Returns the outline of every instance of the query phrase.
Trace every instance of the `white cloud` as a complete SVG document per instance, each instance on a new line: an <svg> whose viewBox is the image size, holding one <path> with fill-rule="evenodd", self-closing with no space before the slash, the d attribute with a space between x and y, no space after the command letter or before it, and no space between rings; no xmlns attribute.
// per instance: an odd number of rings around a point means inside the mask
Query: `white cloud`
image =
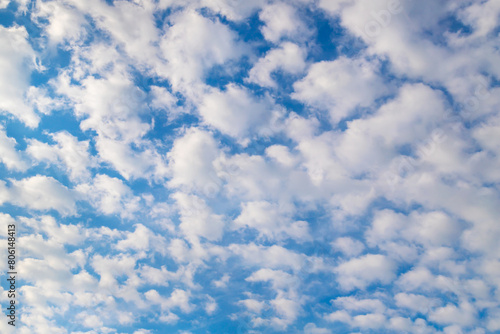
<svg viewBox="0 0 500 334"><path fill-rule="evenodd" d="M37 218L28 218L22 217L18 218L22 223L31 228L36 232L41 232L46 234L50 239L62 244L76 245L82 243L88 236L87 231L80 225L75 225L65 224L50 216L45 215Z"/></svg>
<svg viewBox="0 0 500 334"><path fill-rule="evenodd" d="M172 148L167 155L169 162L169 166L172 176L168 184L171 187L198 191L205 195L211 195L219 189L220 185L220 181L213 166L214 160L218 157L220 153L216 142L210 133L196 128L192 128L187 130L183 136L176 139Z"/></svg>
<svg viewBox="0 0 500 334"><path fill-rule="evenodd" d="M325 316L325 319L331 322L336 322L336 321L345 323L352 327L367 330L371 329L375 330L383 328L387 326L387 320L385 316L381 314L371 313L352 316L344 310L334 312Z"/></svg>
<svg viewBox="0 0 500 334"><path fill-rule="evenodd" d="M26 98L29 104L33 106L39 113L46 115L50 115L54 111L63 109L66 105L66 101L57 97L52 97L47 88L43 87L30 86L26 94Z"/></svg>
<svg viewBox="0 0 500 334"><path fill-rule="evenodd" d="M500 321L498 317L499 312L500 313L497 309L496 312L492 312L493 314L489 317L487 325L487 329L490 331L498 331L500 328Z"/></svg>
<svg viewBox="0 0 500 334"><path fill-rule="evenodd" d="M7 136L5 129L0 125L0 160L8 169L13 170L23 171L27 169L28 165L24 159L22 155L16 148L17 143L15 139Z"/></svg>
<svg viewBox="0 0 500 334"><path fill-rule="evenodd" d="M141 271L140 276L144 279L146 283L162 286L168 286L170 281L180 281L186 278L190 275L193 275L190 269L185 267L181 267L175 272L168 271L163 265L160 269L147 265L141 267Z"/></svg>
<svg viewBox="0 0 500 334"><path fill-rule="evenodd" d="M229 20L234 21L240 21L247 18L266 2L265 0L256 0L247 2L243 2L236 0L161 0L157 3L160 9L184 7L191 8L207 8L214 12L222 15Z"/></svg>
<svg viewBox="0 0 500 334"><path fill-rule="evenodd" d="M381 210L383 211L376 212L373 221L372 226L373 227L366 232L366 238L368 242L371 246L374 246L385 241L388 241L397 238L399 234L401 229L405 226L406 218L403 214L399 214L394 212L390 210Z"/></svg>
<svg viewBox="0 0 500 334"><path fill-rule="evenodd" d="M386 323L386 319L384 315L378 314L368 314L364 315L358 315L353 317L352 322L352 326L354 327L358 327L364 329L379 329L384 327Z"/></svg>
<svg viewBox="0 0 500 334"><path fill-rule="evenodd" d="M174 119L182 113L188 112L185 107L181 107L177 105L178 98L170 92L164 87L156 86L150 86L150 94L152 99L151 108L161 110L166 112L170 120Z"/></svg>
<svg viewBox="0 0 500 334"><path fill-rule="evenodd" d="M439 305L439 300L431 298L426 297L422 295L409 294L405 293L399 293L394 296L397 306L400 307L407 308L413 311L418 312L422 314L425 314L432 310L432 308Z"/></svg>
<svg viewBox="0 0 500 334"><path fill-rule="evenodd" d="M412 221L409 224L407 239L415 239L420 243L424 245L439 246L446 246L455 245L460 236L461 232L459 224L453 219L444 213L435 211L434 212L424 213L425 214L412 213L411 217Z"/></svg>
<svg viewBox="0 0 500 334"><path fill-rule="evenodd" d="M281 145L272 145L268 147L267 147L265 151L266 155L267 156L273 159L279 163L280 164L287 167L293 167L294 164L296 164L298 159L292 154L288 148L288 147Z"/></svg>
<svg viewBox="0 0 500 334"><path fill-rule="evenodd" d="M92 75L100 77L111 74L117 70L123 70L125 63L125 56L119 52L118 47L108 42L99 40L94 43L77 47L73 45L73 54L71 59L71 63L59 77L50 81L51 85L60 90L60 93L67 94L73 99L72 95L78 92L72 88L68 79L73 78L79 81L83 79L88 75ZM78 102L73 100L73 103Z"/></svg>
<svg viewBox="0 0 500 334"><path fill-rule="evenodd" d="M230 84L223 90L213 89L205 95L198 107L199 111L205 122L223 133L234 137L239 140L245 145L248 141L248 137L257 132L258 133L259 127L264 125L271 121L274 107L272 101L268 98L257 98L246 88L232 84Z"/></svg>
<svg viewBox="0 0 500 334"><path fill-rule="evenodd" d="M246 300L242 300L238 301L238 304L240 304L244 306L248 311L259 314L265 308L266 304L265 302L256 300L254 299L244 299Z"/></svg>
<svg viewBox="0 0 500 334"><path fill-rule="evenodd" d="M193 10L188 10L175 13L172 18L172 26L168 27L165 34L161 39L160 44L161 56L167 61L167 65L162 65L156 69L158 73L168 78L175 90L185 92L189 95L195 97L197 92L195 85L200 83L209 69L216 65L221 65L231 60L239 58L243 51L243 46L238 43L236 34L217 20L213 21L204 17ZM216 39L212 38L217 35Z"/></svg>
<svg viewBox="0 0 500 334"><path fill-rule="evenodd" d="M416 291L424 293L427 293L431 291L446 293L453 293L459 296L463 296L463 291L462 282L451 277L443 275L434 275L427 267L421 266L416 266L415 268L401 275L396 283L401 288L406 291Z"/></svg>
<svg viewBox="0 0 500 334"><path fill-rule="evenodd" d="M305 255L298 253L292 251L277 245L274 245L269 247L259 246L251 243L243 245L233 244L228 247L234 254L239 256L243 259L245 264L261 266L264 268L281 269L279 268L291 269L298 272L304 265L306 260Z"/></svg>
<svg viewBox="0 0 500 334"><path fill-rule="evenodd" d="M294 74L296 75L302 73L306 66L305 59L306 55L305 50L296 44L289 42L283 42L279 48L270 50L264 57L259 59L258 61L249 72L248 82L256 83L264 87L272 87L276 89L277 85L275 81L271 76L273 72L281 70L286 73Z"/></svg>
<svg viewBox="0 0 500 334"><path fill-rule="evenodd" d="M309 227L306 221L293 221L290 216L289 208L285 206L281 207L265 201L258 201L254 202L242 203L242 210L239 216L234 220L234 224L238 227L242 228L247 227L256 229L261 237L265 237L269 240L279 240L288 237L301 241L309 240L311 238L309 234Z"/></svg>
<svg viewBox="0 0 500 334"><path fill-rule="evenodd" d="M161 305L162 310L169 310L177 308L185 313L189 313L194 309L194 305L190 304L189 300L190 298L190 292L179 289L174 289L169 297L164 297L159 294L156 290L150 290L145 293L145 296L147 300L153 303Z"/></svg>
<svg viewBox="0 0 500 334"><path fill-rule="evenodd" d="M399 173L397 169L388 166L393 159L400 156L397 151L405 145L413 146L432 138L431 134L447 115L445 98L441 93L421 84L405 84L400 89L397 97L381 106L376 113L365 118L361 118L348 122L348 128L342 135L335 152L344 165L349 168L353 173L365 171L384 169L388 173Z"/></svg>
<svg viewBox="0 0 500 334"><path fill-rule="evenodd" d="M194 237L203 237L209 240L214 241L218 240L222 237L225 225L224 217L213 213L210 207L206 204L204 200L194 195L188 195L180 192L176 192L170 197L174 198L179 209L181 223L178 227L188 239L192 239Z"/></svg>
<svg viewBox="0 0 500 334"><path fill-rule="evenodd" d="M216 301L212 297L208 296L207 297L208 301L206 302L204 307L205 311L208 315L211 315L215 313L218 309L218 305Z"/></svg>
<svg viewBox="0 0 500 334"><path fill-rule="evenodd" d="M88 328L96 328L103 327L103 323L101 319L98 315L94 314L88 314L88 312L82 312L78 314L77 313L76 318L80 320L83 325Z"/></svg>
<svg viewBox="0 0 500 334"><path fill-rule="evenodd" d="M105 2L94 0L83 3L77 0L68 0L68 3L87 15L91 16L97 27L103 30L112 37L113 41L125 50L126 53L140 64L145 64L154 63L157 58L157 52L153 45L159 41L159 30L155 25L153 13L155 6L150 1L136 2L119 1L110 5Z"/></svg>
<svg viewBox="0 0 500 334"><path fill-rule="evenodd" d="M99 254L95 254L90 262L90 263L95 272L100 275L99 283L99 287L106 289L110 292L117 287L117 278L125 276L129 277L133 274L136 263L136 258L122 254L114 257L108 255L104 257Z"/></svg>
<svg viewBox="0 0 500 334"><path fill-rule="evenodd" d="M105 137L98 137L96 140L96 148L98 149L100 159L114 167L126 180L130 179L145 178L149 180L153 179L163 179L167 172L167 167L163 157L155 149L150 142L142 141L132 145L122 141L110 139Z"/></svg>
<svg viewBox="0 0 500 334"><path fill-rule="evenodd" d="M44 211L53 209L64 215L72 215L76 214L76 202L78 195L73 190L69 189L51 177L38 175L19 180L10 179L11 187L6 187L4 182L0 180L0 202L9 202L15 205L31 209Z"/></svg>
<svg viewBox="0 0 500 334"><path fill-rule="evenodd" d="M227 287L227 285L231 278L228 274L224 274L219 280L215 280L212 282L214 286L215 286L218 288L223 288Z"/></svg>
<svg viewBox="0 0 500 334"><path fill-rule="evenodd" d="M77 117L86 117L80 123L80 129L85 130L95 130L99 135L110 139L123 141L127 143L133 142L141 137L150 129L150 125L141 120L140 114L145 111L145 93L135 86L127 73L115 68L113 72L103 74L104 78L97 78L89 76L80 81L80 85L71 85L71 78L64 72L60 74L59 79L55 84L58 92L68 97L74 105L74 111Z"/></svg>
<svg viewBox="0 0 500 334"><path fill-rule="evenodd" d="M30 308L28 308L26 313L37 314L51 318L55 313L64 312L68 309L72 299L71 291L75 291L82 287L77 285L73 284L73 273L76 272L86 264L86 254L80 250L70 253L66 251L64 245L52 239L45 240L43 236L39 234L31 234L33 235L23 236L18 238L20 251L24 254L18 265L23 267L23 271L25 275L26 284L20 287L21 292ZM55 304L47 305L51 302Z"/></svg>
<svg viewBox="0 0 500 334"><path fill-rule="evenodd" d="M277 313L283 317L280 319L272 318L274 324L284 329L290 324L294 322L298 318L302 308L299 302L295 300L279 297L278 297L270 302L273 306Z"/></svg>
<svg viewBox="0 0 500 334"><path fill-rule="evenodd" d="M339 297L332 301L339 309L351 311L364 312L383 313L386 311L386 307L380 300L376 299L358 299L354 297Z"/></svg>
<svg viewBox="0 0 500 334"><path fill-rule="evenodd" d="M429 6L424 8L405 1L385 1L379 0L375 1L360 0L353 2L352 6L345 6L340 15L342 24L358 37L368 44L370 53L388 57L391 61L394 68L398 73L405 73L420 77L424 75L434 78L445 71L443 66L438 66L434 59L445 59L449 54L428 40L423 38L418 34L430 28L424 25L429 22L435 23L444 12L444 4L433 3L429 2ZM418 18L418 23L408 25L405 14L411 15Z"/></svg>
<svg viewBox="0 0 500 334"><path fill-rule="evenodd" d="M448 88L458 81L468 82L467 85L471 85L470 77L482 72L483 65L498 74L499 68L494 64L489 41L484 37L490 32L497 19L498 6L489 1L478 3L465 1L449 3L428 1L427 6L420 6L410 1L357 0L349 3L351 5L339 5L339 1L333 3L332 14L340 17L341 24L357 37L366 42L368 54L388 60L392 72L398 75L415 79L423 79L430 83L438 81ZM454 31L445 22L451 15L472 30L471 35L462 30ZM459 94L452 94L456 100L468 98ZM482 13L482 19L478 20L479 13Z"/></svg>
<svg viewBox="0 0 500 334"><path fill-rule="evenodd" d="M54 145L45 144L35 139L30 139L26 152L29 154L35 159L39 161L56 164L66 170L72 180L86 179L86 178L90 177L89 167L93 167L94 163L88 152L89 148L89 141L79 141L76 137L65 131L51 134L52 139L57 143Z"/></svg>
<svg viewBox="0 0 500 334"><path fill-rule="evenodd" d="M236 0L201 0L201 4L213 9L213 10L217 10L231 20L241 20L248 17L258 9L268 2L264 0L258 0L243 2Z"/></svg>
<svg viewBox="0 0 500 334"><path fill-rule="evenodd" d="M407 318L401 317L394 317L389 320L389 322L388 327L394 330L399 331L404 331L409 332L412 330L412 326L413 324L411 320Z"/></svg>
<svg viewBox="0 0 500 334"><path fill-rule="evenodd" d="M285 272L280 270L264 269L260 269L252 274L252 275L246 278L246 281L253 282L270 282L273 288L278 291L281 290L288 290L296 288L297 281L295 277Z"/></svg>
<svg viewBox="0 0 500 334"><path fill-rule="evenodd" d="M126 179L143 177L160 179L165 176L166 168L163 160L152 143L141 138L152 128L152 125L145 122L142 118L147 110L146 94L134 84L130 76L116 58L110 57L111 65L98 58L104 53L104 59L108 59L106 54L109 49L101 45L83 52L84 57L90 56L91 64L96 65L100 76L89 75L82 79L80 77L86 74L84 69L83 74L81 67L77 67L78 71L65 71L60 74L57 81L52 82L58 93L64 95L70 100L77 117L84 118L80 123L80 128L85 131L92 130L96 131L98 135L95 140L100 159L114 167ZM80 60L86 65L86 60L75 57L73 65L79 65ZM70 74L80 81L80 85L72 84ZM97 58L97 64L93 63ZM110 66L112 70L106 70Z"/></svg>
<svg viewBox="0 0 500 334"><path fill-rule="evenodd" d="M245 200L250 201L273 200L286 202L290 202L293 195L301 196L307 185L307 174L300 172L294 173L294 177L286 181L283 176L291 172L280 169L269 163L261 155L249 155L245 153L230 156L224 156L219 158L216 162L217 173L225 181L224 190L230 198L237 198L241 201Z"/></svg>
<svg viewBox="0 0 500 334"><path fill-rule="evenodd" d="M333 248L340 251L346 255L347 256L356 256L360 254L365 248L364 244L361 242L357 240L347 237L341 237L332 242L331 244Z"/></svg>
<svg viewBox="0 0 500 334"><path fill-rule="evenodd" d="M81 184L76 187L76 190L86 197L94 207L104 214L108 215L115 214L126 219L130 219L134 217L134 213L140 209L140 198L134 195L131 189L126 185L120 179L111 177L103 174L98 174L93 178L92 183Z"/></svg>
<svg viewBox="0 0 500 334"><path fill-rule="evenodd" d="M452 304L449 304L443 307L438 308L432 312L429 316L430 320L440 324L456 324L462 326L469 326L473 325L476 321L477 311L474 306L467 302L462 302L458 307Z"/></svg>
<svg viewBox="0 0 500 334"><path fill-rule="evenodd" d="M121 240L115 245L118 250L124 251L128 249L132 249L138 251L148 251L155 250L164 255L166 251L166 243L165 238L160 235L157 235L152 231L145 226L141 224L136 224L134 232L129 232L126 234L126 238Z"/></svg>
<svg viewBox="0 0 500 334"><path fill-rule="evenodd" d="M484 37L488 34L492 32L498 25L499 18L500 12L500 7L498 2L491 0L480 3L472 3L468 6L459 11L459 16L463 22L473 27L474 31L472 35L474 37Z"/></svg>
<svg viewBox="0 0 500 334"><path fill-rule="evenodd" d="M32 107L26 102L26 97L29 87L29 79L34 65L35 53L27 40L28 34L24 27L14 26L7 28L0 25L0 44L3 46L0 52L0 111L10 114L17 118L29 127L36 127L40 121L40 117L34 112Z"/></svg>
<svg viewBox="0 0 500 334"><path fill-rule="evenodd" d="M496 194L483 187L478 187L456 180L461 189L458 193L455 186L448 183L440 177L428 171L416 171L396 182L397 186L388 187L387 196L392 199L396 196L399 196L400 200L405 202L408 200L420 203L429 209L436 210L445 210L457 218L469 222L473 225L463 233L461 238L463 245L466 249L489 253L498 248L498 244L494 241L500 232L497 227L496 221L494 217L498 216L499 207L494 204L498 199Z"/></svg>
<svg viewBox="0 0 500 334"><path fill-rule="evenodd" d="M194 271L198 266L203 265L205 261L209 261L213 258L224 261L230 256L228 249L220 246L205 242L196 237L197 233L196 231L188 231L188 235L186 239L188 239L189 243L180 238L172 239L168 247L169 253L176 263L180 263L188 265L187 269L184 274L184 281L187 285L192 287L194 286L199 287L197 284L193 283L194 276Z"/></svg>
<svg viewBox="0 0 500 334"><path fill-rule="evenodd" d="M259 19L266 24L260 29L265 39L277 44L282 38L297 39L301 39L305 37L310 33L306 25L301 20L297 13L295 8L283 2L277 2L265 6L259 14Z"/></svg>
<svg viewBox="0 0 500 334"><path fill-rule="evenodd" d="M317 136L314 135L317 130L317 123L312 120L307 120L292 114L288 120L287 131L289 136L298 142L296 149L302 154L303 160L303 165L307 170L309 176L313 184L318 187L326 181L334 181L341 180L345 176L346 172L335 157L332 148L337 140L337 136L332 132L325 132Z"/></svg>
<svg viewBox="0 0 500 334"><path fill-rule="evenodd" d="M334 271L337 275L337 281L343 289L347 290L360 289L364 289L371 284L377 282L384 284L388 284L392 282L395 277L396 265L391 260L384 256L379 254L368 254L358 258L352 259L337 266Z"/></svg>
<svg viewBox="0 0 500 334"><path fill-rule="evenodd" d="M484 149L489 151L497 155L500 155L500 115L491 118L487 121L477 126L473 129L472 134L476 140L478 140L481 145Z"/></svg>
<svg viewBox="0 0 500 334"><path fill-rule="evenodd" d="M319 109L328 111L332 122L336 123L352 114L356 107L370 107L376 99L388 93L388 89L379 73L377 62L361 59L353 59L342 57L332 61L324 61L313 64L310 68L306 77L298 82L294 83L294 92L292 97L306 104Z"/></svg>
<svg viewBox="0 0 500 334"><path fill-rule="evenodd" d="M434 275L426 268L422 267L418 267L411 270L400 276L398 282L404 289L408 290L412 290L417 289L422 286L426 286L428 282L434 282Z"/></svg>
<svg viewBox="0 0 500 334"><path fill-rule="evenodd" d="M10 0L1 0L0 3L0 8L3 9L3 8L7 8L8 4L9 6Z"/></svg>
<svg viewBox="0 0 500 334"><path fill-rule="evenodd" d="M30 313L25 315L23 322L25 326L21 327L21 331L26 329L26 333L34 333L39 334L46 333L63 334L68 333L64 327L58 326L54 320L50 320L45 317L42 314Z"/></svg>
<svg viewBox="0 0 500 334"><path fill-rule="evenodd" d="M314 323L308 323L304 328L304 333L307 334L330 334L332 333L329 329L317 327Z"/></svg>
<svg viewBox="0 0 500 334"><path fill-rule="evenodd" d="M337 12L344 4L350 2L347 0L319 0L318 7L324 10L333 14L336 14Z"/></svg>
<svg viewBox="0 0 500 334"><path fill-rule="evenodd" d="M327 315L325 315L325 320L329 321L330 322L339 322L350 323L351 321L351 317L348 312L347 312L343 310L339 310L331 313Z"/></svg>
<svg viewBox="0 0 500 334"><path fill-rule="evenodd" d="M151 331L149 330L144 329L140 329L133 332L135 333L132 334L151 334Z"/></svg>
<svg viewBox="0 0 500 334"><path fill-rule="evenodd" d="M83 13L68 5L57 1L50 1L46 2L41 2L36 6L35 19L39 20L40 18L49 22L44 28L45 33L48 37L51 45L66 42L76 42L85 37L86 33L85 27L87 23Z"/></svg>

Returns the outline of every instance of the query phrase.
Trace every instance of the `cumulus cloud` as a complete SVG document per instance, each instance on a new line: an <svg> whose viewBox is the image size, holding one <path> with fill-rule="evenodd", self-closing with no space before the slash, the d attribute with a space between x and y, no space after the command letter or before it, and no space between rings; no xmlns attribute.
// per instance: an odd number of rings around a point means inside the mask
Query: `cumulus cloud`
<svg viewBox="0 0 500 334"><path fill-rule="evenodd" d="M231 60L239 58L242 54L243 46L238 43L236 34L225 25L217 20L213 21L192 10L178 12L173 18L172 26L167 29L165 35L161 37L160 48L162 57L166 60L167 64L158 68L159 73L169 78L174 88L192 95L199 94L195 88L205 76L207 71L215 65L221 65Z"/></svg>
<svg viewBox="0 0 500 334"><path fill-rule="evenodd" d="M229 246L229 249L235 254L241 257L250 265L258 265L274 269L285 268L295 270L300 270L305 263L305 256L294 252L280 246L274 245L270 247L259 246L255 244L242 245L234 244Z"/></svg>
<svg viewBox="0 0 500 334"><path fill-rule="evenodd" d="M357 240L347 237L341 237L332 242L332 247L348 256L354 256L358 255L363 251L365 247L363 243Z"/></svg>
<svg viewBox="0 0 500 334"><path fill-rule="evenodd" d="M265 87L277 87L276 83L272 77L272 73L280 70L286 73L295 74L299 74L306 68L305 55L305 51L296 44L289 42L284 42L279 48L269 51L264 58L259 59L258 61L250 71L249 76L247 80Z"/></svg>
<svg viewBox="0 0 500 334"><path fill-rule="evenodd" d="M11 179L9 187L4 181L0 181L0 199L2 202L9 202L18 206L30 209L44 211L53 209L64 215L72 215L76 214L76 202L80 196L73 190L69 189L54 178L40 175L35 176L19 180Z"/></svg>
<svg viewBox="0 0 500 334"><path fill-rule="evenodd" d="M259 131L259 129L272 120L273 102L267 98L256 98L245 88L230 84L223 91L217 90L213 90L204 96L202 101L199 107L199 111L206 123L226 134L234 137L240 140L242 144L248 143L248 137L254 133Z"/></svg>
<svg viewBox="0 0 500 334"><path fill-rule="evenodd" d="M339 265L334 269L338 276L337 280L341 287L346 290L352 290L356 288L360 288L363 289L375 282L379 282L383 284L389 284L395 277L395 272L397 268L393 261L382 255L378 254L369 254L353 259Z"/></svg>
<svg viewBox="0 0 500 334"><path fill-rule="evenodd" d="M264 7L259 14L259 18L266 24L260 29L266 39L274 43L276 43L285 38L292 39L303 39L309 32L307 26L300 19L295 8L284 2L279 2L271 4Z"/></svg>
<svg viewBox="0 0 500 334"><path fill-rule="evenodd" d="M181 219L180 229L188 239L194 237L203 237L209 240L219 240L222 236L224 227L225 227L224 217L221 215L214 214L211 209L207 205L204 200L194 195L189 195L178 192L171 196L175 199L180 211Z"/></svg>
<svg viewBox="0 0 500 334"><path fill-rule="evenodd" d="M109 256L102 256L99 254L95 254L90 261L90 263L94 271L98 273L100 277L99 282L99 286L111 290L117 286L117 278L120 277L127 276L132 274L136 264L136 260L133 257L122 254L118 256L113 257Z"/></svg>
<svg viewBox="0 0 500 334"><path fill-rule="evenodd" d="M31 71L34 67L35 53L28 41L28 33L25 27L21 26L13 26L9 28L2 26L0 28L0 41L3 46L0 55L0 110L13 116L21 121L29 127L36 127L40 121L40 117L35 113L33 109L26 101L26 94L29 88Z"/></svg>
<svg viewBox="0 0 500 334"><path fill-rule="evenodd" d="M88 152L90 142L86 141L79 142L77 138L65 131L56 133L52 134L52 138L56 144L52 145L35 140L31 140L26 150L26 152L36 160L59 166L67 171L71 179L75 180L88 178L90 174L89 168L94 164Z"/></svg>
<svg viewBox="0 0 500 334"><path fill-rule="evenodd" d="M145 226L141 224L137 224L135 227L135 231L127 233L126 238L121 240L116 244L116 248L123 251L130 249L138 251L147 251L153 249L157 250L160 253L164 253L166 249L166 243L165 239L161 236L156 234Z"/></svg>
<svg viewBox="0 0 500 334"><path fill-rule="evenodd" d="M44 30L52 45L65 42L75 43L86 36L86 28L87 22L82 12L70 5L55 1L50 1L41 3L37 6L37 10L35 13L35 19L42 21L39 19L47 20L48 23Z"/></svg>
<svg viewBox="0 0 500 334"><path fill-rule="evenodd" d="M131 189L126 185L120 179L111 177L103 174L99 174L93 179L92 183L81 184L77 186L76 190L82 194L97 210L106 215L116 214L123 218L134 218L134 213L140 209L140 198L134 195Z"/></svg>
<svg viewBox="0 0 500 334"><path fill-rule="evenodd" d="M187 313L191 312L193 306L189 303L189 299L190 293L183 290L177 289L172 292L172 294L167 298L162 296L155 290L146 291L145 296L150 302L159 304L163 310L169 310L175 308L179 308L183 312Z"/></svg>
<svg viewBox="0 0 500 334"><path fill-rule="evenodd" d="M308 323L304 328L304 333L309 334L330 334L331 332L330 330L325 328L321 328L317 327L314 323Z"/></svg>
<svg viewBox="0 0 500 334"><path fill-rule="evenodd" d="M183 188L189 190L196 190L205 194L205 195L211 191L217 191L220 186L220 181L216 173L214 162L220 153L216 142L211 133L195 128L191 128L181 137L177 138L171 150L167 156L169 160L169 168L172 174L169 184L170 186Z"/></svg>
<svg viewBox="0 0 500 334"><path fill-rule="evenodd" d="M496 2L490 0L482 4L473 3L469 6L464 8L460 13L460 16L462 20L470 25L474 28L474 32L471 36L478 37L483 37L492 31L498 24L498 15L500 12L500 8Z"/></svg>
<svg viewBox="0 0 500 334"><path fill-rule="evenodd" d="M399 173L398 169L388 165L395 159L399 157L398 151L405 145L423 144L432 138L432 133L447 115L446 103L441 93L421 84L405 85L401 88L397 97L381 106L376 114L348 122L348 129L343 133L337 148L336 153L352 171L357 172L368 170L366 162L369 161L369 168L374 169L384 168L388 172ZM417 101L425 101L425 103L417 103ZM414 148L415 153L419 146Z"/></svg>
<svg viewBox="0 0 500 334"><path fill-rule="evenodd" d="M399 307L403 307L422 314L428 313L431 309L439 304L439 300L429 298L422 295L409 294L405 293L400 293L395 296L396 303Z"/></svg>
<svg viewBox="0 0 500 334"><path fill-rule="evenodd" d="M66 32L66 36L71 32L73 36L78 34L80 29L79 25L82 15L86 15L91 17L95 25L104 31L112 38L113 42L123 48L127 54L141 64L154 62L156 58L156 51L152 44L158 43L159 35L159 29L155 26L153 14L154 6L148 2L128 2L120 1L111 5L105 2L99 1L92 1L87 3L83 3L74 0L70 0L65 7L74 8L71 13L76 19L70 30ZM48 29L57 30L57 26L53 28L53 24L64 25L64 15L59 15L57 19L53 19Z"/></svg>
<svg viewBox="0 0 500 334"><path fill-rule="evenodd" d="M243 205L242 212L234 221L235 225L241 227L247 227L256 229L260 235L269 239L282 239L284 235L298 240L306 240L310 239L308 223L304 221L297 221L293 222L290 218L286 208L280 208L268 202L249 202Z"/></svg>
<svg viewBox="0 0 500 334"><path fill-rule="evenodd" d="M379 73L379 65L375 62L370 62L364 59L352 59L343 57L333 61L325 61L314 64L311 66L306 77L299 81L294 83L294 90L293 97L315 108L327 111L331 118L332 122L336 123L347 117L354 112L356 107L370 107L376 99L388 93L388 89Z"/></svg>
<svg viewBox="0 0 500 334"><path fill-rule="evenodd" d="M21 170L21 171L27 169L28 165L21 153L16 148L17 141L14 138L8 137L4 129L0 126L0 158L2 162L8 169Z"/></svg>
<svg viewBox="0 0 500 334"><path fill-rule="evenodd" d="M79 85L72 85L70 77L64 74L60 76L59 81L56 83L58 92L65 95L73 101L75 114L79 117L86 117L80 124L81 130L95 130L100 135L106 138L130 142L139 138L145 134L150 127L150 125L141 121L140 114L145 108L143 103L144 95L139 88L134 85L127 73L122 72L117 70L117 71L110 73L104 78L96 78L93 76L89 76L83 79Z"/></svg>

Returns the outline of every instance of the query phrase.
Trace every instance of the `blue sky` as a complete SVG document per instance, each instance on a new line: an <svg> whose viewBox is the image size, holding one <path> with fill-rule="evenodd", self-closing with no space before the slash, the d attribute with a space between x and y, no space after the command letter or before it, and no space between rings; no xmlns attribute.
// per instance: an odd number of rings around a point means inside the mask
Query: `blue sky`
<svg viewBox="0 0 500 334"><path fill-rule="evenodd" d="M406 0L265 0L247 1L225 0L46 0L0 0L0 260L2 309L7 303L7 224L17 224L18 316L16 329L0 320L0 333L150 334L157 333L444 333L500 333L500 224L500 131L499 2L495 0L414 1Z"/></svg>

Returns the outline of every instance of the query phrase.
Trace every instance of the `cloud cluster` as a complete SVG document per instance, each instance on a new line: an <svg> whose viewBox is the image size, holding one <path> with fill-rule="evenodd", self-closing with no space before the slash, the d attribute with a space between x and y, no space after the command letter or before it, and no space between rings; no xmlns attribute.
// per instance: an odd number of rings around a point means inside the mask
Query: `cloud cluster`
<svg viewBox="0 0 500 334"><path fill-rule="evenodd" d="M500 331L500 223L500 97L498 50L500 7L498 1L320 0L267 1L205 0L94 0L0 1L0 223L17 225L19 284L19 333L270 333L491 333ZM0 269L7 271L6 230L1 230ZM6 321L0 321L0 333L14 333ZM1 286L2 305L8 301Z"/></svg>

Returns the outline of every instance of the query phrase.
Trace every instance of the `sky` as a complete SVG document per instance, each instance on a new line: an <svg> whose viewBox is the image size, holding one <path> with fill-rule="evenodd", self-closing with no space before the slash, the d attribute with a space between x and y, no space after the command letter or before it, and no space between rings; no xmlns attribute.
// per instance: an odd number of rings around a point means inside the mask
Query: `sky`
<svg viewBox="0 0 500 334"><path fill-rule="evenodd" d="M282 333L328 334L339 333L500 333L500 2L496 0L84 0L0 0L0 271L1 333L41 334ZM16 225L16 327L8 325L8 225Z"/></svg>

